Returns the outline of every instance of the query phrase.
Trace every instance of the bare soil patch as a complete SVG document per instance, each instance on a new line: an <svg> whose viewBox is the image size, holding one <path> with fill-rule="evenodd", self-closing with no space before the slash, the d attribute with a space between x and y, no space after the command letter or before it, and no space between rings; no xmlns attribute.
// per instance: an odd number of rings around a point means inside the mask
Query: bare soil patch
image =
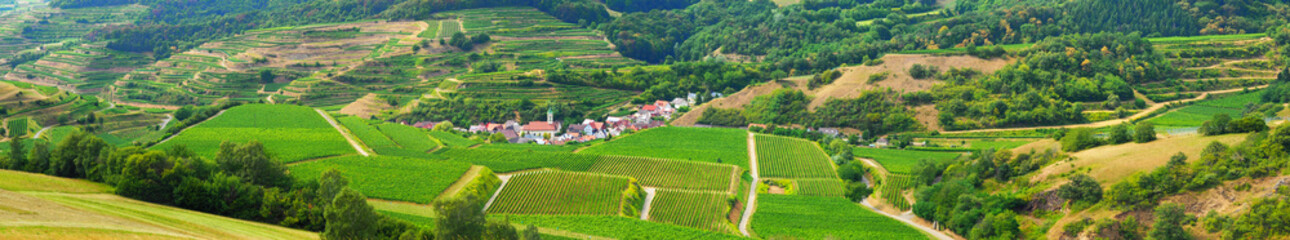
<svg viewBox="0 0 1290 240"><path fill-rule="evenodd" d="M833 83L808 92L808 94L815 97L810 106L812 110L824 104L830 98L855 98L863 91L868 90L891 89L898 92L910 92L927 90L940 81L932 79L915 79L908 75L908 69L915 64L934 66L943 71L953 68L972 68L987 74L1002 68L1014 60L1008 59L985 59L969 56L939 56L920 54L889 54L882 57L883 63L875 66L857 66L842 68L843 75ZM884 80L869 84L869 76L887 71L890 75Z"/></svg>
<svg viewBox="0 0 1290 240"><path fill-rule="evenodd" d="M363 97L351 103L339 111L340 113L358 116L364 118L369 118L383 110L395 108L394 107L382 102L377 99L377 95L373 93L369 93Z"/></svg>

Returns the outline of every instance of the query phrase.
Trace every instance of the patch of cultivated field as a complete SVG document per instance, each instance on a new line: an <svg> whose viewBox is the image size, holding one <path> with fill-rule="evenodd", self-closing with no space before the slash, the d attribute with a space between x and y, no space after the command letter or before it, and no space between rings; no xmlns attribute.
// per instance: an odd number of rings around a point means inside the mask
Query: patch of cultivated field
<svg viewBox="0 0 1290 240"><path fill-rule="evenodd" d="M727 233L733 233L735 228L728 219L729 211L731 210L730 195L722 193L659 189L654 200L649 217L652 221L696 228L706 230Z"/></svg>
<svg viewBox="0 0 1290 240"><path fill-rule="evenodd" d="M822 178L820 179L795 179L796 189L797 187L796 194L800 195L830 197L843 197L845 194L845 190L844 183L839 179L832 179Z"/></svg>
<svg viewBox="0 0 1290 240"><path fill-rule="evenodd" d="M709 128L665 127L643 131L584 149L579 153L607 155L625 155L731 164L747 169L748 165L747 132L739 129Z"/></svg>
<svg viewBox="0 0 1290 240"><path fill-rule="evenodd" d="M234 219L134 200L102 192L111 189L104 185L77 180L4 170L0 170L0 193L0 228L0 239L317 239L319 234L271 225Z"/></svg>
<svg viewBox="0 0 1290 240"><path fill-rule="evenodd" d="M453 133L441 131L430 131L429 135L439 141L443 145L447 147L467 147L479 144L479 142L474 141Z"/></svg>
<svg viewBox="0 0 1290 240"><path fill-rule="evenodd" d="M617 175L628 176L638 179L641 185L664 188L719 191L729 191L737 167L731 165L649 158L622 156L603 156L587 171Z"/></svg>
<svg viewBox="0 0 1290 240"><path fill-rule="evenodd" d="M1198 102L1169 112L1146 121L1154 124L1158 127L1198 127L1206 121L1209 121L1214 115L1221 114L1227 114L1234 119L1240 118L1247 103L1258 103L1262 93L1262 91L1254 92L1208 100Z"/></svg>
<svg viewBox="0 0 1290 240"><path fill-rule="evenodd" d="M219 145L223 142L241 143L255 141L262 142L269 153L284 162L292 162L323 157L356 153L354 149L336 129L331 126L318 112L311 108L291 105L246 105L229 109L219 116L205 121L194 127L190 127L172 139L153 147L157 149L167 149L172 146L183 145L205 157L214 158L219 150Z"/></svg>
<svg viewBox="0 0 1290 240"><path fill-rule="evenodd" d="M513 176L497 195L495 201L486 211L491 214L556 214L579 215L610 215L615 216L619 214L624 200L624 191L628 190L632 182L629 178L587 173L556 171L544 171Z"/></svg>
<svg viewBox="0 0 1290 240"><path fill-rule="evenodd" d="M532 224L540 227L561 229L598 236L621 239L747 239L738 236L661 223L646 221L640 219L615 216L567 215L507 215L503 217L510 219L512 223L523 224Z"/></svg>
<svg viewBox="0 0 1290 240"><path fill-rule="evenodd" d="M836 173L831 161L821 148L812 142L800 139L767 135L756 135L756 148L759 166L759 173L761 177L776 178L836 178Z"/></svg>
<svg viewBox="0 0 1290 240"><path fill-rule="evenodd" d="M858 147L853 149L853 154L858 157L873 159L883 166L887 171L894 173L910 173L923 160L929 160L935 162L943 162L955 159L962 154L953 152L940 152L918 151L876 148Z"/></svg>
<svg viewBox="0 0 1290 240"><path fill-rule="evenodd" d="M556 152L528 151L492 149L478 149L451 148L437 151L437 155L446 157L453 161L460 161L488 167L494 171L502 173L522 170L544 168L554 168L571 171L584 171L590 168L599 157L595 155L566 153Z"/></svg>
<svg viewBox="0 0 1290 240"><path fill-rule="evenodd" d="M369 197L383 199L413 202L427 204L431 202L470 169L470 164L461 162L382 156L365 157L356 155L305 162L289 166L293 176L305 180L316 179L329 169L337 169L346 177L350 179L350 186L362 192Z"/></svg>
<svg viewBox="0 0 1290 240"><path fill-rule="evenodd" d="M829 238L844 239L928 239L928 237L918 230L901 222L876 213L844 198L783 195L760 195L756 205L757 210L750 227L760 236L767 239L825 239Z"/></svg>
<svg viewBox="0 0 1290 240"><path fill-rule="evenodd" d="M1148 171L1164 165L1169 161L1170 157L1180 152L1188 155L1188 161L1195 160L1206 146L1215 141L1230 145L1239 143L1245 140L1248 134L1228 134L1230 135L1209 136L1189 135L1162 139L1147 143L1131 143L1093 148L1070 154L1074 161L1052 164L1042 169L1033 177L1031 181L1056 181L1053 187L1065 182L1067 173L1074 171L1085 173L1103 184L1115 183L1135 173Z"/></svg>

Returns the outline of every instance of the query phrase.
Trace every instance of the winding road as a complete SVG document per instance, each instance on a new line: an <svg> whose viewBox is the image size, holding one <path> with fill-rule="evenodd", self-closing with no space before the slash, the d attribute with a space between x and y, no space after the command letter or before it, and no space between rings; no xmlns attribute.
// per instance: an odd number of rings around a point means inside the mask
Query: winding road
<svg viewBox="0 0 1290 240"><path fill-rule="evenodd" d="M54 125L50 125L52 126L47 126L43 128L34 134L33 139L36 138L40 138L43 133L50 129L54 127Z"/></svg>
<svg viewBox="0 0 1290 240"><path fill-rule="evenodd" d="M754 213L757 194L757 184L759 183L758 162L756 153L755 136L753 132L748 132L748 148L750 159L750 174L752 178L752 185L749 189L747 200L739 225L739 231L745 236L750 237L748 227L751 217Z"/></svg>
<svg viewBox="0 0 1290 240"><path fill-rule="evenodd" d="M656 195L657 188L649 187L644 187L644 190L647 195L642 208L640 216L640 219L648 221L649 219L649 215L651 207Z"/></svg>

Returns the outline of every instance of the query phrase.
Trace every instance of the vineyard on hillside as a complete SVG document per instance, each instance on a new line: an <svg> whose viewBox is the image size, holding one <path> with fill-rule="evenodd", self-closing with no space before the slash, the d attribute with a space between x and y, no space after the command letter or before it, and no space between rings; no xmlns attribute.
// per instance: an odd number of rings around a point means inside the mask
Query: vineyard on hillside
<svg viewBox="0 0 1290 240"><path fill-rule="evenodd" d="M478 144L480 143L466 138L465 138L453 133L441 131L430 131L429 134L432 137L438 140L443 145L447 147L467 147Z"/></svg>
<svg viewBox="0 0 1290 240"><path fill-rule="evenodd" d="M750 227L760 236L766 239L794 238L799 239L824 239L828 238L845 239L883 239L887 240L908 239L929 239L923 233L901 222L881 215L843 198L779 195L765 195L758 197L757 210Z"/></svg>
<svg viewBox="0 0 1290 240"><path fill-rule="evenodd" d="M260 141L269 153L284 162L290 162L355 153L354 147L350 146L343 136L312 108L290 105L245 105L229 109L219 116L205 121L194 127L185 130L168 141L154 146L153 149L167 149L176 145L184 145L203 157L214 158L219 149L219 145L224 142L243 143L253 141Z"/></svg>
<svg viewBox="0 0 1290 240"><path fill-rule="evenodd" d="M756 148L759 165L759 172L761 177L778 178L836 178L836 173L828 156L815 143L800 139L763 135L756 135Z"/></svg>
<svg viewBox="0 0 1290 240"><path fill-rule="evenodd" d="M719 193L671 190L665 190L659 189L650 213L650 220L665 223L719 232L731 232L733 226L727 219L730 209L729 195Z"/></svg>
<svg viewBox="0 0 1290 240"><path fill-rule="evenodd" d="M923 160L927 160L935 162L944 162L953 160L962 154L954 152L942 152L920 151L862 147L853 148L854 155L858 157L872 159L881 164L883 168L893 173L910 173Z"/></svg>
<svg viewBox="0 0 1290 240"><path fill-rule="evenodd" d="M387 136L404 149L415 151L424 152L432 150L440 146L433 141L425 131L421 129L405 125L394 123L386 123L376 126L380 132Z"/></svg>
<svg viewBox="0 0 1290 240"><path fill-rule="evenodd" d="M292 176L304 180L313 180L329 169L337 169L347 178L351 181L350 186L373 198L413 202L425 204L431 203L437 196L460 178L471 166L466 163L437 160L429 160L409 158L380 156L365 157L359 156L347 156L300 163L289 167Z"/></svg>
<svg viewBox="0 0 1290 240"><path fill-rule="evenodd" d="M819 196L826 197L845 197L845 184L839 179L796 179L796 186L797 187L796 194L798 195Z"/></svg>
<svg viewBox="0 0 1290 240"><path fill-rule="evenodd" d="M590 147L580 152L588 154L615 155L625 155L683 160L729 164L742 167L746 169L749 165L746 131L738 129L705 128L662 127L648 130L614 139L608 142Z"/></svg>
<svg viewBox="0 0 1290 240"><path fill-rule="evenodd" d="M889 203L903 211L911 209L911 204L903 195L903 191L913 186L913 180L911 176L898 174L888 174L884 183L881 190L882 198L886 199Z"/></svg>
<svg viewBox="0 0 1290 240"><path fill-rule="evenodd" d="M524 174L513 176L496 197L495 202L486 211L491 214L565 214L588 215L619 215L625 192L633 182L628 178L586 173L558 171L541 172Z"/></svg>
<svg viewBox="0 0 1290 240"><path fill-rule="evenodd" d="M730 165L638 157L620 156L603 156L587 171L632 177L638 179L642 185L666 188L697 190L726 191L730 189L733 174L736 168Z"/></svg>
<svg viewBox="0 0 1290 240"><path fill-rule="evenodd" d="M595 155L568 153L506 150L492 149L481 149L450 148L445 150L436 151L437 155L443 156L452 160L468 162L477 165L487 166L497 172L510 172L522 170L542 168L555 168L572 171L586 171L599 157Z"/></svg>

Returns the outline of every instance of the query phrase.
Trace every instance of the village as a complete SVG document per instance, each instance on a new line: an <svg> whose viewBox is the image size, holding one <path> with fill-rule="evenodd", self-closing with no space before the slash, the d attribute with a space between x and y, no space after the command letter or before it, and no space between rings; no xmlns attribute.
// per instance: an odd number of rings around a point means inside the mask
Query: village
<svg viewBox="0 0 1290 240"><path fill-rule="evenodd" d="M499 135L505 138L507 143L550 145L561 145L573 143L580 143L615 137L620 135L652 128L666 126L673 116L694 105L700 100L697 94L691 93L685 98L676 98L670 101L660 100L639 106L634 113L624 116L610 116L600 121L592 119L585 119L580 122L566 123L556 120L552 111L547 111L547 119L543 121L533 121L522 124L518 121L512 120L501 123L490 122L474 124L467 127L456 127L450 128L459 132L487 135ZM425 129L433 129L438 125L448 121L425 121L409 124L414 127ZM715 98L723 97L720 93L712 93Z"/></svg>

